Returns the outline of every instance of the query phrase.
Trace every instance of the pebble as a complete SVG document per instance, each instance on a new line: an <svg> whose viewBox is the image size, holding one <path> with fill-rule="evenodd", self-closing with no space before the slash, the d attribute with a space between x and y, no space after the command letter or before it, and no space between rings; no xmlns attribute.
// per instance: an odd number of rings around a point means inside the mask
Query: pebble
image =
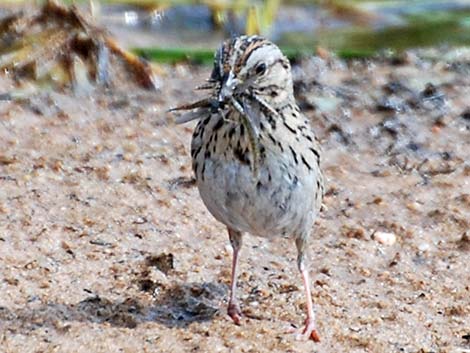
<svg viewBox="0 0 470 353"><path fill-rule="evenodd" d="M421 205L417 202L411 202L406 204L407 209L414 212L419 212L419 211L421 207Z"/></svg>
<svg viewBox="0 0 470 353"><path fill-rule="evenodd" d="M389 246L395 244L397 237L394 233L389 232L385 232L377 231L372 236L373 239L382 244L385 245Z"/></svg>
<svg viewBox="0 0 470 353"><path fill-rule="evenodd" d="M425 252L429 251L431 247L429 243L421 243L420 245L419 243L418 250L421 252Z"/></svg>

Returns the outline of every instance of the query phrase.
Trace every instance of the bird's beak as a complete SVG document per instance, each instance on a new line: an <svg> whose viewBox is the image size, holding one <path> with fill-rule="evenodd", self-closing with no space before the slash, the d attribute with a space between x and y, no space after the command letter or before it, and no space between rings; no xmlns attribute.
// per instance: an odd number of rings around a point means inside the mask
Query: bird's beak
<svg viewBox="0 0 470 353"><path fill-rule="evenodd" d="M237 89L239 86L241 82L239 79L235 78L233 73L234 72L230 71L227 78L224 82L218 98L219 102L224 102L228 99L232 98L234 93Z"/></svg>

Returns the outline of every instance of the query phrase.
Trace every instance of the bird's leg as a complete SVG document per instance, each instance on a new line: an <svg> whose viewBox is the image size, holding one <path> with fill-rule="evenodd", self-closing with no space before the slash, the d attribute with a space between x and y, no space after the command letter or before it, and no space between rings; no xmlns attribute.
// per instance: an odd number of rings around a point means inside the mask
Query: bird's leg
<svg viewBox="0 0 470 353"><path fill-rule="evenodd" d="M241 311L239 307L236 295L237 279L238 271L237 267L239 251L242 245L242 233L229 228L228 229L229 237L231 245L233 249L232 269L231 278L231 289L229 302L228 309L228 315L231 317L235 324L240 325L240 322L242 315Z"/></svg>
<svg viewBox="0 0 470 353"><path fill-rule="evenodd" d="M320 342L320 338L316 330L315 317L311 295L309 273L305 265L304 254L306 242L306 238L300 237L296 239L296 243L298 252L297 265L302 277L305 291L307 308L307 317L305 321L305 326L299 338L307 339L311 339L316 342Z"/></svg>

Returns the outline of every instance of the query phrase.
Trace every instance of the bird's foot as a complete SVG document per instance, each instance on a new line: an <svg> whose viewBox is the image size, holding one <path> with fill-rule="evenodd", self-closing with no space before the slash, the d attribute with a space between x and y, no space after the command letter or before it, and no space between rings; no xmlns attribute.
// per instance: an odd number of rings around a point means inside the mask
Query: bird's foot
<svg viewBox="0 0 470 353"><path fill-rule="evenodd" d="M315 342L320 342L320 338L318 333L315 327L315 322L313 319L309 319L307 318L305 322L305 326L302 332L297 334L296 337L297 340L307 340L311 339Z"/></svg>
<svg viewBox="0 0 470 353"><path fill-rule="evenodd" d="M318 333L315 328L315 322L312 320L308 320L308 318L305 322L305 326L301 331L293 326L289 327L286 331L291 334L295 334L295 339L301 341L305 341L310 339L315 342L320 342L320 338Z"/></svg>
<svg viewBox="0 0 470 353"><path fill-rule="evenodd" d="M241 325L241 319L243 315L238 305L238 304L233 303L229 303L228 310L228 314L236 325Z"/></svg>

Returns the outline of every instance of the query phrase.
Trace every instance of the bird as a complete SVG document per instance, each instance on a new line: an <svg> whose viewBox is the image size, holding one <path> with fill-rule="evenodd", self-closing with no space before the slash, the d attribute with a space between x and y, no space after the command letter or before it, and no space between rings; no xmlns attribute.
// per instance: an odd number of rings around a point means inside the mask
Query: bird
<svg viewBox="0 0 470 353"><path fill-rule="evenodd" d="M303 280L306 302L306 316L305 325L298 335L300 339L320 340L316 325L310 286L309 272L306 263L306 251L315 220L320 211L325 188L324 179L321 169L321 149L310 122L301 111L295 100L290 62L277 45L263 37L244 35L225 40L215 53L213 70L209 79L197 89L210 91L206 97L193 103L182 105L170 110L184 112L176 118L176 123L184 123L194 120L199 120L192 135L191 148L192 166L200 196L210 213L220 222L226 226L233 253L230 292L227 312L235 324L241 325L242 314L237 298L238 261L243 238L245 233L270 239L285 237L294 239L297 250L297 266Z"/></svg>

